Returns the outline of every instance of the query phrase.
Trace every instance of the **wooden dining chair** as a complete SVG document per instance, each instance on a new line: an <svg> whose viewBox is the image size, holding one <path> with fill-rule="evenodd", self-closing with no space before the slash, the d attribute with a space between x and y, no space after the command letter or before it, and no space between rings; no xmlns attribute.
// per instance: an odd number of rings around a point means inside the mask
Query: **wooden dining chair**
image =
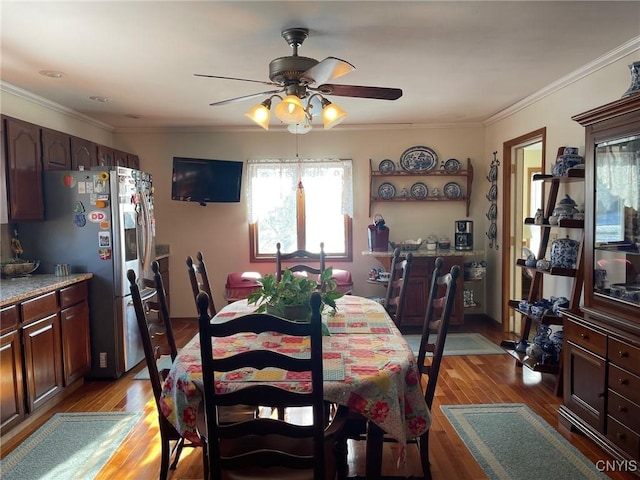
<svg viewBox="0 0 640 480"><path fill-rule="evenodd" d="M211 323L207 312L208 296L202 292L198 295L199 325L206 425L205 445L208 451L210 479L221 480L224 472L242 478L301 479L327 480L335 478L336 464L334 449L340 435L344 417L336 415L327 427L325 405L323 398L323 369L320 296L316 291L311 298L312 315L309 322L295 322L263 313L254 313L232 319L222 323ZM307 358L294 357L269 349L245 351L218 358L213 353L213 338L226 337L243 333L260 334L264 332L277 332L283 335L309 338L311 355ZM220 424L218 413L221 407L240 403L258 406L266 398L279 408L308 406L312 412L312 422L308 424L294 424L277 418L257 418L234 424ZM278 368L298 377L304 374L304 383L307 387L291 391L281 388L277 385L259 382L227 391L220 383L220 376L228 372L244 368Z"/></svg>
<svg viewBox="0 0 640 480"><path fill-rule="evenodd" d="M387 312L396 324L400 325L402 320L404 311L413 256L411 252L407 253L406 257L403 261L400 256L400 249L396 248L393 253L390 271L390 276L386 293L384 306Z"/></svg>
<svg viewBox="0 0 640 480"><path fill-rule="evenodd" d="M189 255L186 260L188 274L193 295L195 301L199 292L204 291L210 297L209 306L209 312L210 318L216 315L217 311L215 307L212 291L209 280L205 263L204 262L202 252L198 251L196 256L197 264L193 262L193 258Z"/></svg>
<svg viewBox="0 0 640 480"><path fill-rule="evenodd" d="M443 259L438 257L435 262L435 267L433 272L427 309L424 318L421 342L418 358L418 368L420 375L428 375L427 383L424 389L424 396L427 406L431 409L451 315L453 311L454 301L457 289L457 280L460 274L460 267L456 265L451 268L450 272L442 273ZM391 442L396 440L384 436L384 431L372 422L368 421L365 432L361 424L356 422L354 415L350 414L346 424L346 432L344 438L367 441L366 454L366 466L367 478L372 480L382 478L381 472L382 464L382 447L385 442ZM418 443L424 478L431 479L428 445L429 441L429 430L411 443ZM431 352L430 362L425 365L426 352ZM431 342L429 337L430 333L435 333L435 340ZM340 478L346 478L346 472L340 472Z"/></svg>
<svg viewBox="0 0 640 480"><path fill-rule="evenodd" d="M450 321L453 311L458 279L460 275L460 267L456 265L452 266L449 272L444 273L442 268L444 261L439 256L435 261L435 266L432 276L429 299L423 325L421 340L417 361L420 375L428 375L424 396L427 406L431 410ZM419 437L418 441L424 478L431 479L429 456L429 430ZM426 365L427 353L431 353L430 360ZM431 340L431 335L435 335L435 339Z"/></svg>
<svg viewBox="0 0 640 480"><path fill-rule="evenodd" d="M154 261L152 266L157 304L159 308L161 317L155 318L151 315L147 315L148 307L144 305L134 270L128 270L127 275L130 285L131 294L150 379L157 410L161 444L161 459L160 480L167 480L169 469L175 469L179 460L183 447L199 447L185 440L163 414L159 403L164 381L169 371L168 369L159 370L158 361L162 355L169 355L172 361L177 357L177 349L166 302L166 298L158 263ZM169 463L172 455L174 459L170 466Z"/></svg>
<svg viewBox="0 0 640 480"><path fill-rule="evenodd" d="M276 278L278 282L281 280L283 272L285 268L293 272L304 272L308 274L312 274L319 275L326 269L326 256L324 252L324 242L320 243L320 252L316 253L305 250L299 250L289 253L282 253L280 241L276 245ZM306 263L300 263L289 265L291 261L300 261L317 263L318 266L313 266Z"/></svg>

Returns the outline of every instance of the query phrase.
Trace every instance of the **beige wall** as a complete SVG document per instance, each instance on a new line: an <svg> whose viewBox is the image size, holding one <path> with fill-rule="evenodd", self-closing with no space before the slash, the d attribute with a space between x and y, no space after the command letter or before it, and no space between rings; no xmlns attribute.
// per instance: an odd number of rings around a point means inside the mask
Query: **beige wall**
<svg viewBox="0 0 640 480"><path fill-rule="evenodd" d="M255 130L250 132L115 134L116 147L139 154L143 169L152 173L154 178L157 225L157 242L171 244L171 274L172 316L191 316L195 310L186 282L185 257L201 249L210 268L216 304L222 306L225 280L228 272L251 270L267 273L274 271L274 263L250 264L246 204L244 197L239 204L208 204L205 208L195 204L172 201L170 197L172 160L174 156L247 161L251 158L295 158L296 136L284 132ZM381 160L389 158L397 162L405 149L417 145L427 145L434 149L442 159L455 158L461 159L471 158L478 175L474 185L484 187L487 161L482 156L484 145L484 128L479 126L464 128L400 129L367 131L339 128L329 132L315 131L298 138L300 157L324 157L351 158L354 163L354 262L335 265L352 271L355 293L363 295L379 295L383 293L379 286L365 283L369 269L380 266L375 260L360 254L367 249L367 226L372 222L369 213L369 159L376 169ZM431 233L453 237L453 221L467 217L464 202L374 204L372 212L382 214L391 230L390 240L417 239ZM484 188L474 190L470 218L483 225L486 201ZM483 245L484 229L476 230L476 242ZM423 179L430 187L433 179Z"/></svg>

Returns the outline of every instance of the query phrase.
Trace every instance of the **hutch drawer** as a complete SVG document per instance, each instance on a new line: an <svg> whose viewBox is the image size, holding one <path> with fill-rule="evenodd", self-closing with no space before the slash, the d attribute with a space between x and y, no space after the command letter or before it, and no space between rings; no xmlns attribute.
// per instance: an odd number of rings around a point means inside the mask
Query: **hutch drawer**
<svg viewBox="0 0 640 480"><path fill-rule="evenodd" d="M602 357L606 357L607 345L607 339L606 335L582 324L569 320L565 322L564 329L565 338L578 345Z"/></svg>
<svg viewBox="0 0 640 480"><path fill-rule="evenodd" d="M640 406L623 397L611 390L608 391L608 411L609 415L617 420L635 433L640 435Z"/></svg>
<svg viewBox="0 0 640 480"><path fill-rule="evenodd" d="M612 416L608 416L608 421L607 438L621 449L634 458L638 458L640 455L640 436L639 436L614 419Z"/></svg>
<svg viewBox="0 0 640 480"><path fill-rule="evenodd" d="M609 390L612 390L619 394L636 403L640 404L640 377L634 375L627 371L617 367L615 365L609 364L608 374L608 384Z"/></svg>
<svg viewBox="0 0 640 480"><path fill-rule="evenodd" d="M610 337L609 337L608 342L609 360L613 363L635 374L640 375L640 348L634 346L620 340Z"/></svg>

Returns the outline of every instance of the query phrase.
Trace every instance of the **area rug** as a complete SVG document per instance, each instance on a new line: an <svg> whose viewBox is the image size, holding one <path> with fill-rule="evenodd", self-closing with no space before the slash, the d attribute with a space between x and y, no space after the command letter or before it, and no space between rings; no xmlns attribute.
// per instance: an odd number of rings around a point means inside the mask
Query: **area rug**
<svg viewBox="0 0 640 480"><path fill-rule="evenodd" d="M157 362L159 371L166 369L170 369L172 365L172 361L170 355L166 355L160 357ZM133 378L135 380L149 380L150 378L148 368L145 362L145 365L142 370L134 375Z"/></svg>
<svg viewBox="0 0 640 480"><path fill-rule="evenodd" d="M489 479L539 480L544 479L604 479L608 478L596 469L594 464L542 419L525 405L516 403L510 404L462 405L440 407L468 448L484 470Z"/></svg>
<svg viewBox="0 0 640 480"><path fill-rule="evenodd" d="M449 333L446 338L443 356L464 355L478 355L501 354L506 354L506 351L498 345L492 342L482 335L477 333ZM421 335L404 335L404 338L411 347L413 352L417 355L420 343Z"/></svg>
<svg viewBox="0 0 640 480"><path fill-rule="evenodd" d="M60 413L56 414L0 462L0 479L5 480L89 480L95 477L141 417L140 413L110 412L106 413Z"/></svg>

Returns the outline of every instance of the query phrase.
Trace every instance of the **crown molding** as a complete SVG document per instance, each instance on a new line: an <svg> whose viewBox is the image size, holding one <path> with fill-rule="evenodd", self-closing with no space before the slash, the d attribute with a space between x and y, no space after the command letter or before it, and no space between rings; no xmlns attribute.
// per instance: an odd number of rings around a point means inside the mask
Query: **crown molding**
<svg viewBox="0 0 640 480"><path fill-rule="evenodd" d="M93 118L40 96L23 89L0 79L0 92L12 95L40 106L99 128L112 132L114 131L114 127L108 124L99 121Z"/></svg>
<svg viewBox="0 0 640 480"><path fill-rule="evenodd" d="M637 36L613 50L599 57L571 73L563 77L490 117L483 121L485 127L496 123L514 114L571 84L615 62L628 55L640 50L640 36Z"/></svg>

